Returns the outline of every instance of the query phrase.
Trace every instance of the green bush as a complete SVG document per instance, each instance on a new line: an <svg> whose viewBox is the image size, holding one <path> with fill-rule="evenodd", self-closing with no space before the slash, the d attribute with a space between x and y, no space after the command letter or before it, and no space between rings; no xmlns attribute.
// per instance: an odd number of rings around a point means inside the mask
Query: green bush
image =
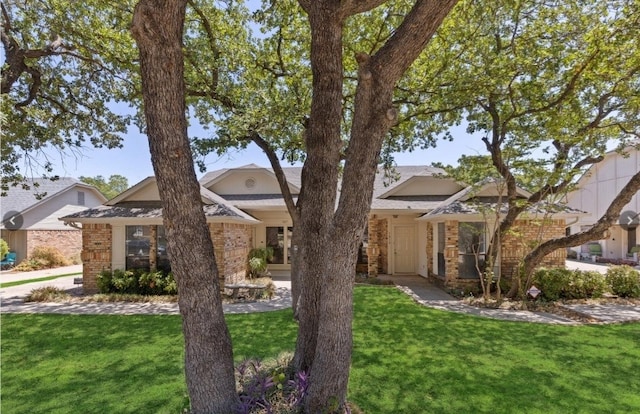
<svg viewBox="0 0 640 414"><path fill-rule="evenodd" d="M564 268L554 268L550 269L542 268L535 272L533 280L535 285L540 289L542 298L549 301L555 301L561 298L565 287L571 279L571 275L572 271Z"/></svg>
<svg viewBox="0 0 640 414"><path fill-rule="evenodd" d="M564 299L576 299L597 298L601 297L609 289L604 275L596 271L583 271L575 270L572 271L568 285L564 289L562 295Z"/></svg>
<svg viewBox="0 0 640 414"><path fill-rule="evenodd" d="M117 269L112 272L105 270L100 273L97 278L97 283L100 293L136 294L141 295L173 295L177 294L177 285L172 273L165 273L161 271L153 271L149 272L141 270L125 270Z"/></svg>
<svg viewBox="0 0 640 414"><path fill-rule="evenodd" d="M269 260L273 260L274 256L274 251L272 247L265 247L263 248L255 248L250 251L248 257L249 272L248 275L250 279L262 277L267 273Z"/></svg>
<svg viewBox="0 0 640 414"><path fill-rule="evenodd" d="M561 299L576 299L597 298L601 297L608 289L608 285L605 276L598 272L590 271L571 270L562 268L543 269L538 270L534 275L534 283L541 291L542 298L549 301L555 301Z"/></svg>
<svg viewBox="0 0 640 414"><path fill-rule="evenodd" d="M9 251L9 247L7 242L3 239L0 238L0 259L4 259L4 258Z"/></svg>
<svg viewBox="0 0 640 414"><path fill-rule="evenodd" d="M640 297L640 273L629 266L611 266L606 273L606 279L612 293L618 296L636 298Z"/></svg>

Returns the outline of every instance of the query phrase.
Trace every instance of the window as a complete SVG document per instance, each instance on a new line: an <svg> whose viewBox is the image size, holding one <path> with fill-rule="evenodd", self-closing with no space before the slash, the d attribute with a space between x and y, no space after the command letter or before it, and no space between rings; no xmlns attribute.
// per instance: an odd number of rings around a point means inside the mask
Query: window
<svg viewBox="0 0 640 414"><path fill-rule="evenodd" d="M84 206L85 204L85 193L81 191L78 191L77 194L77 205Z"/></svg>
<svg viewBox="0 0 640 414"><path fill-rule="evenodd" d="M479 277L479 271L483 269L485 261L485 225L481 222L460 222L458 229L459 265L459 277L472 279Z"/></svg>
<svg viewBox="0 0 640 414"><path fill-rule="evenodd" d="M444 254L445 252L445 224L441 222L442 223L438 223L437 232L438 241L437 239L438 254L437 252L438 263L437 274L444 277L446 275L445 264L446 263Z"/></svg>
<svg viewBox="0 0 640 414"><path fill-rule="evenodd" d="M150 269L149 254L151 243L150 238L151 230L151 226L126 226L126 242L125 246L126 264L126 269Z"/></svg>
<svg viewBox="0 0 640 414"><path fill-rule="evenodd" d="M285 231L285 227L281 226L276 227L266 227L266 246L272 248L274 253L273 259L268 263L273 264L287 264L291 262L291 256L292 252L291 245L293 227L286 227L286 234Z"/></svg>
<svg viewBox="0 0 640 414"><path fill-rule="evenodd" d="M168 252L168 245L164 227L162 226L156 226L156 239L152 242L151 237L153 233L152 226L126 226L125 232L126 236L125 250L126 260L126 269L142 269L147 271L151 270L150 252L153 247L156 251L155 266L156 269L168 272L171 270Z"/></svg>

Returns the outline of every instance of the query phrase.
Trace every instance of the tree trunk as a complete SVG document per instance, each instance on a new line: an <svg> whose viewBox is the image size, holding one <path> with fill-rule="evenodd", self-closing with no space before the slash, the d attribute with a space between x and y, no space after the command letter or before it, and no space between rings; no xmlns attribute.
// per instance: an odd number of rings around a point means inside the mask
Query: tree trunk
<svg viewBox="0 0 640 414"><path fill-rule="evenodd" d="M182 38L186 1L163 1L141 0L135 9L132 30L140 51L143 99L152 161L163 208L163 222L167 232L171 265L178 284L180 312L182 316L185 345L185 372L192 413L229 413L238 399L235 386L231 340L224 318L212 242L200 200L200 192L188 139L185 112L185 90L183 70Z"/></svg>
<svg viewBox="0 0 640 414"><path fill-rule="evenodd" d="M372 197L375 174L383 139L397 119L397 113L392 104L394 85L417 57L454 4L455 0L445 2L419 1L389 41L372 57L361 54L357 57L359 66L354 115L349 144L347 148L339 202L335 209L335 197L341 146L340 131L342 68L341 40L343 11L339 3L315 2L305 3L312 30L312 52L311 59L314 78L312 109L306 143L308 156L303 171L302 184L304 199L300 211L300 217L305 237L305 260L307 264L301 298L301 310L307 310L310 301L320 301L312 305L318 325L300 318L300 335L307 328L317 327L315 351L311 359L310 383L305 404L306 413L341 413L345 411L348 380L352 347L353 283L358 248L362 238ZM320 289L320 295L309 290L315 290ZM355 5L345 2L346 8Z"/></svg>

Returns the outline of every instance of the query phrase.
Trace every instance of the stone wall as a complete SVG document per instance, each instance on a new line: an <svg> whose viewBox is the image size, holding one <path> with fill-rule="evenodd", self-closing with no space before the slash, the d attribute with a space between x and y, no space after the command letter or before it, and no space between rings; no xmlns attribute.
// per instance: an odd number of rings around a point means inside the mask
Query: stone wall
<svg viewBox="0 0 640 414"><path fill-rule="evenodd" d="M445 221L445 249L444 253L445 261L445 286L449 286L453 284L454 281L458 279L458 271L459 249L458 243L459 221Z"/></svg>
<svg viewBox="0 0 640 414"><path fill-rule="evenodd" d="M82 231L77 228L72 230L29 230L26 232L27 242L27 256L30 257L34 249L38 247L54 247L60 251L62 255L71 260L79 258L82 250Z"/></svg>
<svg viewBox="0 0 640 414"><path fill-rule="evenodd" d="M97 282L97 277L103 270L107 270L111 271L112 255L112 233L110 224L84 224L82 232L82 248L81 257L83 264L83 289L86 294L98 293Z"/></svg>
<svg viewBox="0 0 640 414"><path fill-rule="evenodd" d="M219 273L221 288L226 284L230 284L239 282L245 279L248 267L248 255L252 247L252 227L244 224L222 223L211 223L209 227L214 246L214 252Z"/></svg>

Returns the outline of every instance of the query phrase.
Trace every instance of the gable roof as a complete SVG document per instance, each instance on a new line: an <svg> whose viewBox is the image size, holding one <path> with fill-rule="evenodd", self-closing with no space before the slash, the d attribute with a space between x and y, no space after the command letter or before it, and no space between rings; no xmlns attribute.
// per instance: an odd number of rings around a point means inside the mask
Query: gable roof
<svg viewBox="0 0 640 414"><path fill-rule="evenodd" d="M74 188L80 188L86 191L92 191L103 201L107 200L95 187L70 177L62 177L54 181L45 178L35 179L26 179L25 182L27 189L20 185L14 186L10 186L6 196L1 197L1 209L3 218L6 212L15 211L22 214L48 202L54 198Z"/></svg>
<svg viewBox="0 0 640 414"><path fill-rule="evenodd" d="M199 181L202 186L206 188L210 188L217 183L237 172L258 172L266 174L277 181L277 177L271 168L262 167L252 163L244 166L233 168L229 168L211 171L205 174ZM284 167L283 170L285 177L293 193L299 192L301 185L301 177L302 167Z"/></svg>
<svg viewBox="0 0 640 414"><path fill-rule="evenodd" d="M115 219L130 219L144 220L155 222L162 220L162 209L157 188L156 177L147 177L117 196L100 206L65 216L59 219L66 222L106 222ZM200 193L205 215L209 221L229 221L251 223L259 223L254 217L235 207L216 194L200 186ZM140 193L144 193L146 197L138 198L134 197ZM149 198L149 194L153 194L153 198Z"/></svg>

